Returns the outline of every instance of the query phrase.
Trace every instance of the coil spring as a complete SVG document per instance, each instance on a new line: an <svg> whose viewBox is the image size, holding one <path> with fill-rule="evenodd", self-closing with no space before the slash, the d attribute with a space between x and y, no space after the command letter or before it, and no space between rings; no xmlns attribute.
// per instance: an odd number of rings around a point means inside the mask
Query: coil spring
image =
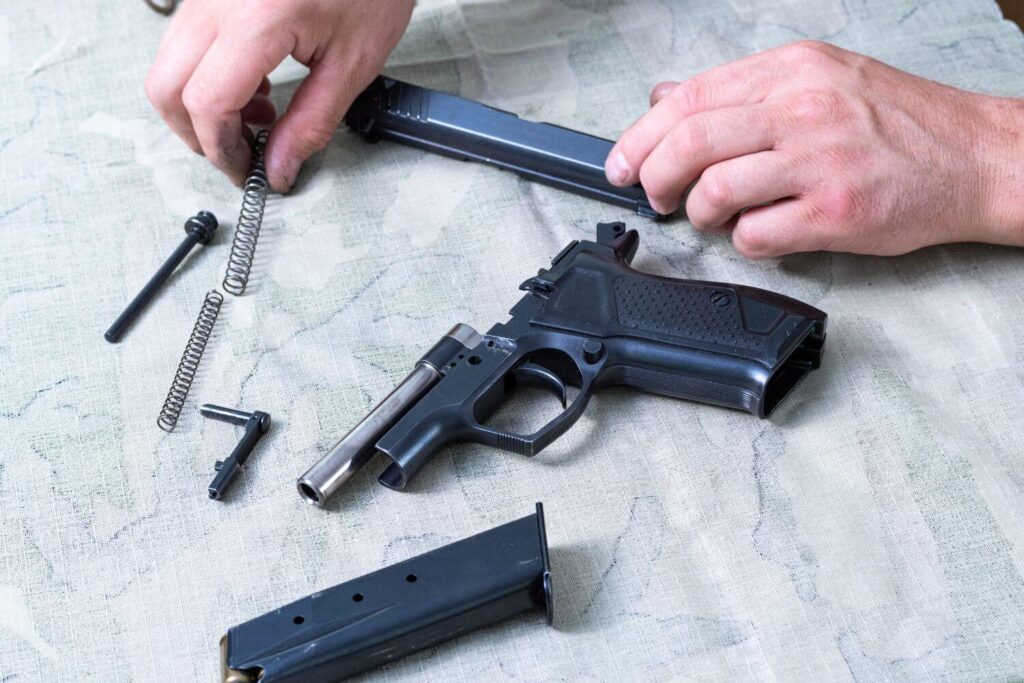
<svg viewBox="0 0 1024 683"><path fill-rule="evenodd" d="M252 164L243 189L243 200L236 226L225 277L222 285L224 290L236 296L243 294L246 288L252 265L263 217L269 186L265 168L265 149L268 132L264 130L257 134L253 147Z"/></svg>
<svg viewBox="0 0 1024 683"><path fill-rule="evenodd" d="M222 294L216 290L212 290L207 293L198 317L192 331L157 421L159 427L167 432L173 431L177 422L194 379L207 343L210 337L224 298Z"/></svg>

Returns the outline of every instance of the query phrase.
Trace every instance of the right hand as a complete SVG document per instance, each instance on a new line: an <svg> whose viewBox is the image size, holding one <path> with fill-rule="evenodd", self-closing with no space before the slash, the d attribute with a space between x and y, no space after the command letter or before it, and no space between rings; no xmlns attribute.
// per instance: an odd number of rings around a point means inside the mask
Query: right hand
<svg viewBox="0 0 1024 683"><path fill-rule="evenodd" d="M415 0L191 0L181 5L167 30L146 80L146 94L172 130L198 154L203 154L236 183L241 185L252 161L246 124L267 125L273 123L266 150L267 176L274 190L288 192L305 160L327 145L355 97L377 76L408 23ZM285 114L275 123L276 111L268 96L271 87L267 77L289 54L311 70L294 94Z"/></svg>
<svg viewBox="0 0 1024 683"><path fill-rule="evenodd" d="M681 83L664 83L652 93L652 108L622 135L609 154L606 169L610 182L619 186L641 182L653 208L660 213L674 212L685 196L687 218L699 230L730 232L736 249L746 257L762 258L803 251L823 250L895 256L938 243L977 241L1024 246L1024 174L1021 163L1024 140L1024 101L966 92L915 76L870 58L824 43L804 40L721 66Z"/></svg>

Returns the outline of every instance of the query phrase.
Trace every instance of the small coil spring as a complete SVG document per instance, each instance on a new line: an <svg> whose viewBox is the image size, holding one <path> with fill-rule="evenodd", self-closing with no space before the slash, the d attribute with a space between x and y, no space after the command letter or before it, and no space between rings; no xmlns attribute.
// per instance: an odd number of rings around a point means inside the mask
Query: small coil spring
<svg viewBox="0 0 1024 683"><path fill-rule="evenodd" d="M264 130L257 134L253 148L251 168L245 182L242 205L236 226L225 277L222 285L224 290L236 296L243 294L246 288L252 265L263 217L269 186L265 168L265 149L268 132Z"/></svg>
<svg viewBox="0 0 1024 683"><path fill-rule="evenodd" d="M196 373L207 343L211 335L224 299L223 295L215 289L207 293L173 380L157 421L159 427L167 432L173 431L179 418Z"/></svg>

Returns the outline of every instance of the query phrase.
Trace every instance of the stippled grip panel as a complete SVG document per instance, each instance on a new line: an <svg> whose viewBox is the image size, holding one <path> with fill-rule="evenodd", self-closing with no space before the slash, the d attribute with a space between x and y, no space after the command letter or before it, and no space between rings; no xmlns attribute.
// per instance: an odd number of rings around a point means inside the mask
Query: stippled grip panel
<svg viewBox="0 0 1024 683"><path fill-rule="evenodd" d="M614 285L618 314L618 321L622 326L642 332L652 332L684 339L722 345L755 352L764 350L766 338L785 317L784 310L759 302L744 302L746 307L757 306L757 323L752 329L744 323L744 316L737 292L731 288L695 284L662 282L651 278L618 277Z"/></svg>

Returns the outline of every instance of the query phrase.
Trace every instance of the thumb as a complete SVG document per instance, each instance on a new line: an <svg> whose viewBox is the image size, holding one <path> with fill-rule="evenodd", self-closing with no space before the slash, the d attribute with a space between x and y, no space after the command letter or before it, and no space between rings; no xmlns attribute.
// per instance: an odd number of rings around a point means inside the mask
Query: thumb
<svg viewBox="0 0 1024 683"><path fill-rule="evenodd" d="M268 178L273 189L279 192L286 192L290 190L302 165L310 156L327 146L355 97L373 80L375 72L365 77L355 75L349 63L337 58L333 60L326 58L312 66L309 74L297 89L285 113L271 130L267 144L266 163Z"/></svg>

